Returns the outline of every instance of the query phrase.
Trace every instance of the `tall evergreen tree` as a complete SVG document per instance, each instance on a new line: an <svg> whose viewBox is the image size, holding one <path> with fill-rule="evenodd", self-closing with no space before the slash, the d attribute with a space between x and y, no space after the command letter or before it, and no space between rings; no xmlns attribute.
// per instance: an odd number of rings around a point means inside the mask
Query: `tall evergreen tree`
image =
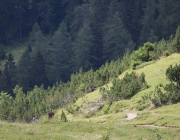
<svg viewBox="0 0 180 140"><path fill-rule="evenodd" d="M25 34L25 32L22 32L27 28L28 28L26 22L25 24L25 20L29 20L28 19L26 16L27 11L29 10L28 8L28 4L29 4L28 0L17 0L15 4L15 10L14 15L15 13L14 18L16 22L15 23L16 34L17 33L19 34L19 38L22 39L23 37L23 33Z"/></svg>
<svg viewBox="0 0 180 140"><path fill-rule="evenodd" d="M17 67L18 71L17 70L18 74L18 83L22 88L23 86L23 90L26 92L30 90L30 83L31 75L30 75L32 70L31 65L32 64L31 59L29 52L29 50L26 50L22 56L19 62Z"/></svg>
<svg viewBox="0 0 180 140"><path fill-rule="evenodd" d="M66 15L65 20L68 28L69 26L70 28L71 23L73 19L73 12L75 7L82 4L83 2L83 0L65 0L61 3L66 7Z"/></svg>
<svg viewBox="0 0 180 140"><path fill-rule="evenodd" d="M94 5L94 9L91 22L90 25L91 32L92 36L92 46L90 48L89 53L89 57L90 55L89 61L93 69L97 69L104 63L103 54L103 33L102 29L104 25L103 23L105 22L107 16L109 1L107 0L103 0L101 1L97 0Z"/></svg>
<svg viewBox="0 0 180 140"><path fill-rule="evenodd" d="M129 33L127 31L124 26L118 11L114 9L116 9L117 4L116 2L112 2L110 6L110 7L107 20L105 25L104 28L104 51L103 49L104 55L104 60L109 60L109 61L117 59L118 57L122 57L124 54L128 49L130 50L134 49L134 44Z"/></svg>
<svg viewBox="0 0 180 140"><path fill-rule="evenodd" d="M63 22L62 22L59 27L58 29L55 33L52 39L53 40L54 48L53 53L55 57L54 58L54 65L55 67L54 72L56 81L60 81L63 80L64 81L68 80L71 72L71 61L72 51L70 46L69 33L68 33L66 24Z"/></svg>
<svg viewBox="0 0 180 140"><path fill-rule="evenodd" d="M1 23L0 27L1 31L2 34L0 38L2 42L3 41L6 40L6 42L9 42L9 39L12 38L12 37L14 33L15 25L13 19L14 21L14 16L15 10L14 5L15 7L16 0L3 0L1 1L0 2L0 15Z"/></svg>
<svg viewBox="0 0 180 140"><path fill-rule="evenodd" d="M13 55L11 53L8 55L8 59L7 61L4 65L3 71L2 74L3 83L4 87L3 86L4 91L8 92L9 94L13 95L13 89L17 83L17 79L16 78L17 74L17 70L15 64Z"/></svg>
<svg viewBox="0 0 180 140"><path fill-rule="evenodd" d="M39 51L43 52L44 50L45 43L45 39L43 34L41 30L39 25L37 24L39 23L35 23L33 27L33 29L30 34L29 39L29 43L31 47L36 51L33 52L37 53L35 52Z"/></svg>
<svg viewBox="0 0 180 140"><path fill-rule="evenodd" d="M81 29L84 25L85 24L89 24L92 14L92 8L91 10L90 5L86 4L83 4L83 5L75 7L73 13L73 17L74 17L71 23L70 28L70 33L71 39L73 42L76 36L77 38L77 35Z"/></svg>
<svg viewBox="0 0 180 140"><path fill-rule="evenodd" d="M173 41L173 46L175 51L179 53L180 51L180 26L178 26L177 30L176 28L176 33L174 38Z"/></svg>
<svg viewBox="0 0 180 140"><path fill-rule="evenodd" d="M144 16L142 22L143 27L141 31L140 40L140 44L141 44L148 41L153 42L158 41L156 40L150 40L150 38L153 39L157 39L152 36L155 36L154 29L155 31L154 26L155 23L154 14L156 10L156 4L157 4L155 0L147 0L146 7L144 11Z"/></svg>
<svg viewBox="0 0 180 140"><path fill-rule="evenodd" d="M84 25L78 33L78 34L74 42L73 53L74 51L74 58L73 60L74 64L74 68L76 72L82 67L84 71L86 71L90 69L91 67L89 60L89 50L92 45L92 38L89 25L85 24Z"/></svg>
<svg viewBox="0 0 180 140"><path fill-rule="evenodd" d="M41 26L42 31L46 33L50 33L49 32L53 27L52 22L55 15L53 13L53 2L55 1L51 0L44 0L42 1L38 1L37 9L38 11L38 22Z"/></svg>
<svg viewBox="0 0 180 140"><path fill-rule="evenodd" d="M146 3L146 0L137 0L121 1L115 0L116 4L116 8L118 5L118 9L122 16L121 15L122 19L122 20L129 33L131 33L132 38L133 42L137 43L136 44L136 48L139 44L138 44L140 33L140 29L141 31L142 25L141 20L144 14L144 12L143 10Z"/></svg>
<svg viewBox="0 0 180 140"><path fill-rule="evenodd" d="M42 84L46 87L48 86L49 82L48 77L47 79L46 66L45 61L43 57L43 56L40 51L38 51L32 63L32 66L31 79L30 83L31 87L34 87L34 85L41 86Z"/></svg>

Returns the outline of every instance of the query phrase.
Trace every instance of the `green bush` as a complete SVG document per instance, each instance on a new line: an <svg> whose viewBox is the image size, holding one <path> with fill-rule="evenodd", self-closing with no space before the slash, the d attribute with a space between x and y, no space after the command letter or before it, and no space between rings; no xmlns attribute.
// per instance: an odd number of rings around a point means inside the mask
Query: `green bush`
<svg viewBox="0 0 180 140"><path fill-rule="evenodd" d="M170 55L172 53L168 50L166 50L163 52L163 56L167 56L166 57Z"/></svg>
<svg viewBox="0 0 180 140"><path fill-rule="evenodd" d="M135 108L139 111L141 111L147 108L149 105L148 101L144 100L140 100L138 103L137 107Z"/></svg>
<svg viewBox="0 0 180 140"><path fill-rule="evenodd" d="M138 75L134 72L130 73L126 73L123 79L113 79L115 80L111 83L113 84L111 88L110 87L110 92L108 92L108 98L112 100L129 99L133 96L143 88L147 88L147 84L145 80L145 75L142 73L140 76Z"/></svg>
<svg viewBox="0 0 180 140"><path fill-rule="evenodd" d="M61 117L62 118L60 118L62 122L68 122L67 118L63 110L62 109Z"/></svg>
<svg viewBox="0 0 180 140"><path fill-rule="evenodd" d="M104 106L102 110L104 114L108 114L109 110L110 110L110 106L108 105L109 106Z"/></svg>
<svg viewBox="0 0 180 140"><path fill-rule="evenodd" d="M132 55L131 59L132 57L131 66L134 70L135 69L137 65L142 64L140 63L145 62L153 60L153 54L152 56L150 52L154 50L154 44L150 43L151 42L147 42L142 46L144 47L141 47L137 50L133 52L135 53L132 53Z"/></svg>

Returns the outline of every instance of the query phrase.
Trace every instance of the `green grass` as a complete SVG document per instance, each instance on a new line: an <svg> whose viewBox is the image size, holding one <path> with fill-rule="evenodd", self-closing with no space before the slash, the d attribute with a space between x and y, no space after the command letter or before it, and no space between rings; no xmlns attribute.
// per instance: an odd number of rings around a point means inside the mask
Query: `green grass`
<svg viewBox="0 0 180 140"><path fill-rule="evenodd" d="M4 139L9 140L13 139L20 140L25 140L23 139L30 140L42 140L46 139L59 140L100 140L101 137L108 132L110 133L110 139L115 140L126 140L133 139L131 140L146 139L151 140L156 139L158 133L162 138L171 139L176 139L180 138L180 133L179 135L180 129L178 128L162 128L148 127L138 126L136 127L129 122L127 121L123 121L119 119L116 119L116 121L108 121L104 123L99 122L87 121L81 120L83 121L77 121L64 123L58 122L41 123L31 124L21 124L15 123L11 124L2 122L1 124L0 122L0 139Z"/></svg>
<svg viewBox="0 0 180 140"><path fill-rule="evenodd" d="M2 139L9 140L13 139L18 140L24 139L28 140L43 140L47 139L58 140L100 140L103 135L110 133L110 140L161 140L159 139L168 140L180 140L180 103L178 104L167 105L159 108L147 108L142 111L137 111L136 108L138 106L138 102L144 94L146 94L154 90L155 86L159 84L165 84L168 82L166 78L165 72L167 68L171 65L180 64L180 54L172 54L171 56L161 59L135 71L139 74L144 72L147 83L149 86L149 88L140 92L129 100L123 100L113 103L109 110L107 114L103 114L103 109L95 115L89 118L83 117L85 116L81 114L75 115L70 114L64 109L63 109L69 121L65 123L60 122L60 117L62 109L55 110L55 115L54 119L50 122L47 121L47 116L42 116L37 123L26 124L12 123L0 122L0 140ZM75 104L77 106L85 106L89 103L98 100L101 96L97 88L95 91L88 94L83 97L78 99ZM125 120L127 113L138 113L137 118L130 120ZM131 72L131 70L128 70L118 77L121 79L126 72ZM111 86L111 82L107 85ZM15 51L17 55L19 53ZM22 50L24 49L22 46Z"/></svg>

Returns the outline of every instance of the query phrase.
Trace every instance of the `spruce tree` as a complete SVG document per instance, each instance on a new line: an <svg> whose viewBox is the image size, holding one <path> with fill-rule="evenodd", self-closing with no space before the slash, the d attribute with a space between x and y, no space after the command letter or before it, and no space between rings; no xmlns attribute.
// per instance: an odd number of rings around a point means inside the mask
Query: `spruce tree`
<svg viewBox="0 0 180 140"><path fill-rule="evenodd" d="M10 53L8 56L7 61L4 65L3 71L2 73L2 77L4 84L3 83L4 87L3 86L4 91L5 91L12 95L13 97L13 93L12 91L15 86L17 83L17 68L16 68L13 55Z"/></svg>
<svg viewBox="0 0 180 140"><path fill-rule="evenodd" d="M173 47L175 50L175 51L179 53L180 51L180 26L177 27L179 28L177 28L175 36L173 40Z"/></svg>
<svg viewBox="0 0 180 140"><path fill-rule="evenodd" d="M118 11L113 9L116 9L116 3L114 2L112 2L110 6L107 20L104 27L104 38L103 36L104 47L103 51L104 55L104 60L107 61L115 60L122 57L127 50L133 50L135 45L134 44L132 40L130 35L125 28L125 26L124 26Z"/></svg>
<svg viewBox="0 0 180 140"><path fill-rule="evenodd" d="M77 71L82 67L84 71L86 71L90 69L91 67L89 60L89 52L90 48L92 45L92 39L89 25L85 24L84 25L80 30L78 33L76 38L75 39L73 46L74 57L73 61L74 67L74 71Z"/></svg>
<svg viewBox="0 0 180 140"><path fill-rule="evenodd" d="M29 53L29 50L26 50L22 56L18 64L17 69L18 79L18 83L22 88L23 86L23 90L26 92L31 89L29 88L31 87L30 84L31 75L30 75L32 70L31 63L32 65L32 61Z"/></svg>
<svg viewBox="0 0 180 140"><path fill-rule="evenodd" d="M59 27L58 29L55 33L52 39L53 45L52 51L53 55L53 58L51 59L55 60L53 62L54 70L52 72L52 77L53 75L55 80L56 78L56 81L67 81L69 78L71 71L71 64L72 50L70 41L69 37L69 33L68 33L66 24L63 22L62 22Z"/></svg>
<svg viewBox="0 0 180 140"><path fill-rule="evenodd" d="M34 85L41 86L42 84L46 87L48 86L49 82L48 77L47 79L46 66L45 61L43 57L43 56L40 51L38 51L32 63L31 79L30 82L31 80L31 87L34 87Z"/></svg>
<svg viewBox="0 0 180 140"><path fill-rule="evenodd" d="M91 33L92 37L92 44L89 50L89 61L91 65L92 68L96 70L97 69L102 65L105 61L103 57L103 47L104 49L103 42L103 29L104 23L107 17L108 7L110 2L107 0L101 0L103 1L96 0L95 3L94 9L92 17L90 24Z"/></svg>

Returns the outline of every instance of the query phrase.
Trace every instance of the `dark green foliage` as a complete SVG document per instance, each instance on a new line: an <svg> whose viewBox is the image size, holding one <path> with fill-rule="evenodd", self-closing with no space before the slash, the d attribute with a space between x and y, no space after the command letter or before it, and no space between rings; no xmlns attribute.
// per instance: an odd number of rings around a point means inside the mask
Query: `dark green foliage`
<svg viewBox="0 0 180 140"><path fill-rule="evenodd" d="M22 88L23 86L23 90L26 92L30 90L33 86L34 85L31 85L30 81L32 77L31 78L32 66L32 61L30 55L29 50L26 50L22 56L22 57L19 62L17 68L18 79L18 83Z"/></svg>
<svg viewBox="0 0 180 140"><path fill-rule="evenodd" d="M180 87L180 65L178 65L176 64L173 68L172 65L166 70L166 75L169 81L170 79L171 83L173 82L176 83L177 86Z"/></svg>
<svg viewBox="0 0 180 140"><path fill-rule="evenodd" d="M162 106L168 104L176 103L180 101L180 92L176 85L172 84L168 84L164 86L157 86L154 91L150 94L148 100L149 98L151 102L157 107Z"/></svg>
<svg viewBox="0 0 180 140"><path fill-rule="evenodd" d="M152 55L151 57L150 52L154 50L154 44L153 44L149 42L146 43L142 46L144 47L141 47L136 51L132 54L132 60L131 65L133 69L135 69L137 65L142 64L140 63L145 62L153 60Z"/></svg>
<svg viewBox="0 0 180 140"><path fill-rule="evenodd" d="M117 2L113 1L114 2L111 2L109 9L108 17L103 28L104 32L103 39L104 44L103 53L104 59L105 61L110 60L117 60L118 58L122 58L122 57L127 50L133 51L135 45L131 39L131 37L127 30L126 30L124 26L119 12L117 8Z"/></svg>
<svg viewBox="0 0 180 140"><path fill-rule="evenodd" d="M151 93L152 95L151 94L150 99L155 106L161 106L167 104L167 103L169 100L168 95L163 93L162 88L163 87L157 86L156 86L155 90Z"/></svg>
<svg viewBox="0 0 180 140"><path fill-rule="evenodd" d="M69 46L71 46L69 38L69 33L68 33L66 24L63 22L62 22L59 27L57 31L55 33L52 39L54 45L53 46L52 50L53 56L51 56L53 60L54 61L50 63L54 63L54 69L51 74L55 76L56 79L55 80L59 82L59 81L64 80L62 81L67 81L69 78L69 74L72 72L70 68L71 66L72 48Z"/></svg>
<svg viewBox="0 0 180 140"><path fill-rule="evenodd" d="M13 91L15 95L15 97L14 99L10 98L5 100L2 102L1 101L1 105L0 112L1 110L0 119L3 120L7 120L11 122L17 121L22 122L26 122L28 123L32 121L32 118L34 114L37 114L39 116L46 113L46 112L49 108L49 107L45 101L44 103L47 93L44 92L44 89L36 87L34 87L33 91L29 92L28 93L26 96L24 92L23 94L22 88L18 86L16 86Z"/></svg>
<svg viewBox="0 0 180 140"><path fill-rule="evenodd" d="M172 64L166 71L166 75L168 80L170 80L171 83L170 84L166 84L165 86L160 85L155 88L155 91L152 92L150 96L149 94L149 98L155 106L161 106L167 104L176 103L180 101L180 78L179 80L180 74L180 65L176 65L173 67L172 68Z"/></svg>
<svg viewBox="0 0 180 140"><path fill-rule="evenodd" d="M44 40L45 42L45 38L41 30L39 25L36 23L33 25L33 28L31 32L30 31L29 40L29 45L33 48L33 52L36 53L38 51L42 51L43 53L45 44Z"/></svg>
<svg viewBox="0 0 180 140"><path fill-rule="evenodd" d="M89 25L85 24L84 25L78 33L76 38L75 39L73 46L74 46L73 49L74 54L72 62L74 62L74 71L76 71L80 69L82 67L84 71L88 71L91 67L91 65L89 61L90 57L89 52L90 48L92 45L92 39Z"/></svg>
<svg viewBox="0 0 180 140"><path fill-rule="evenodd" d="M162 56L168 56L174 52L176 51L174 49L173 51L173 46L171 45L173 45L172 41L173 43L173 38L174 37L170 36L169 40L165 41L167 40L163 39L158 42L154 44L154 52L153 50L154 54L154 58L157 59L158 59Z"/></svg>
<svg viewBox="0 0 180 140"><path fill-rule="evenodd" d="M129 99L133 96L139 91L143 88L147 86L145 79L145 75L143 74L140 75L142 76L139 76L134 72L130 73L126 73L123 79L114 79L113 81L113 85L110 89L110 91L108 96L113 100Z"/></svg>
<svg viewBox="0 0 180 140"><path fill-rule="evenodd" d="M98 14L97 12L95 16L94 14L94 17L91 22L90 26L92 38L92 44L89 50L89 59L88 61L90 62L90 66L94 68L95 70L99 68L103 63L104 62L103 59L103 42L102 27L98 20L97 14Z"/></svg>
<svg viewBox="0 0 180 140"><path fill-rule="evenodd" d="M93 12L91 8L90 10L89 4L83 4L83 5L75 7L73 13L73 18L74 16L72 23L71 21L70 30L71 39L73 42L76 37L79 38L76 36L80 33L82 34L81 32L85 32L83 34L89 34L90 30L89 32L89 26L90 20L92 17L92 12ZM86 28L87 26L87 30Z"/></svg>
<svg viewBox="0 0 180 140"><path fill-rule="evenodd" d="M180 26L177 27L179 28L177 28L175 36L173 40L173 46L175 50L175 51L179 53L180 51Z"/></svg>
<svg viewBox="0 0 180 140"><path fill-rule="evenodd" d="M90 23L90 27L92 38L92 44L89 50L89 57L90 55L89 61L92 68L96 70L97 69L105 62L103 58L103 50L104 46L103 41L103 23L105 22L107 15L109 1L108 0L105 0L101 1L96 1L95 4L93 13L92 18Z"/></svg>
<svg viewBox="0 0 180 140"><path fill-rule="evenodd" d="M143 43L149 41L153 42L158 40L162 38L166 38L171 34L172 34L179 24L179 16L180 11L178 5L179 7L179 0L166 0L162 1L150 0L131 0L127 1L113 0L114 1L104 0L100 1L96 0L91 1L77 0L42 0L44 1L36 0L11 0L7 1L0 1L0 17L1 21L0 30L1 30L0 37L0 41L7 42L16 39L21 39L26 38L31 30L32 26L36 23L38 23L43 33L50 34L52 35L57 29L60 23L64 20L68 26L68 30L75 35L78 31L84 20L92 18L87 14L97 13L98 19L101 24L105 23L106 18L110 4L114 3L115 7L112 9L117 12L121 15L123 24L132 37L133 42L135 42L137 47ZM77 21L77 30L72 29L72 24ZM79 16L76 15L87 15L86 17L81 16L82 20L78 20ZM79 14L77 13L77 9L81 9L83 6L83 10L79 11L78 10Z"/></svg>
<svg viewBox="0 0 180 140"><path fill-rule="evenodd" d="M143 24L142 20L144 16L144 11L146 4L147 0L137 0L121 1L115 0L116 2L116 7L118 7L118 9L122 16L122 20L128 31L131 34L133 42L136 43L136 46L137 48L140 43L138 42L140 37L140 32L142 28Z"/></svg>
<svg viewBox="0 0 180 140"><path fill-rule="evenodd" d="M3 67L3 71L1 72L1 76L0 76L2 84L1 82L1 90L3 90L7 92L12 95L13 95L13 92L12 91L14 87L17 83L17 76L16 78L17 70L15 64L13 55L10 53L7 58L7 60Z"/></svg>
<svg viewBox="0 0 180 140"><path fill-rule="evenodd" d="M7 63L0 69L0 89L12 95L15 94L15 99L7 99L1 103L0 113L0 118L4 120L15 121L22 121L31 122L33 114L41 115L51 108L65 107L69 103L74 102L79 98L114 79L113 86L110 90L100 89L105 98L109 97L111 101L131 98L134 95L140 90L147 87L144 74L138 75L134 73L128 74L122 79L118 79L119 75L131 66L135 69L138 64L146 65L158 59L162 56L167 56L174 52L179 52L179 26L177 30L175 37L171 36L169 40L165 40L170 34L174 33L175 29L179 23L179 0L172 1L168 0L161 1L149 0L137 0L123 1L115 0L111 1L107 0L96 0L92 2L77 0L63 0L41 1L37 0L31 1L22 1L10 0L10 1L0 1L0 19L2 24L0 26L0 38L1 42L8 42L14 38L23 38L27 36L33 25L33 29L30 34L28 50L23 55L17 66L18 74L16 76L16 67L12 56L8 56ZM179 102L179 81L178 76L179 66L171 67L167 70L167 77L171 80L171 84L167 84L162 90L157 89L153 92L154 98L151 100L158 106L169 103L174 103ZM130 53L134 46L134 41L137 46L147 41L150 41L155 43L148 42L132 54ZM5 58L3 51L4 46L0 48L0 59ZM162 38L166 38L158 42L153 42ZM60 81L68 81L66 84ZM16 83L21 87L15 87ZM139 108L142 109L146 106Z"/></svg>
<svg viewBox="0 0 180 140"><path fill-rule="evenodd" d="M9 99L12 99L12 95L11 97L8 93L2 91L0 94L0 106L1 104L1 103Z"/></svg>
<svg viewBox="0 0 180 140"><path fill-rule="evenodd" d="M0 61L5 59L6 57L6 50L3 44L1 44L0 47Z"/></svg>
<svg viewBox="0 0 180 140"><path fill-rule="evenodd" d="M36 86L41 86L42 84L46 87L45 88L48 86L49 82L47 77L46 68L45 61L43 57L43 56L40 51L38 51L35 58L34 59L32 63L32 67L30 77L31 75L30 84L31 86L38 85Z"/></svg>

